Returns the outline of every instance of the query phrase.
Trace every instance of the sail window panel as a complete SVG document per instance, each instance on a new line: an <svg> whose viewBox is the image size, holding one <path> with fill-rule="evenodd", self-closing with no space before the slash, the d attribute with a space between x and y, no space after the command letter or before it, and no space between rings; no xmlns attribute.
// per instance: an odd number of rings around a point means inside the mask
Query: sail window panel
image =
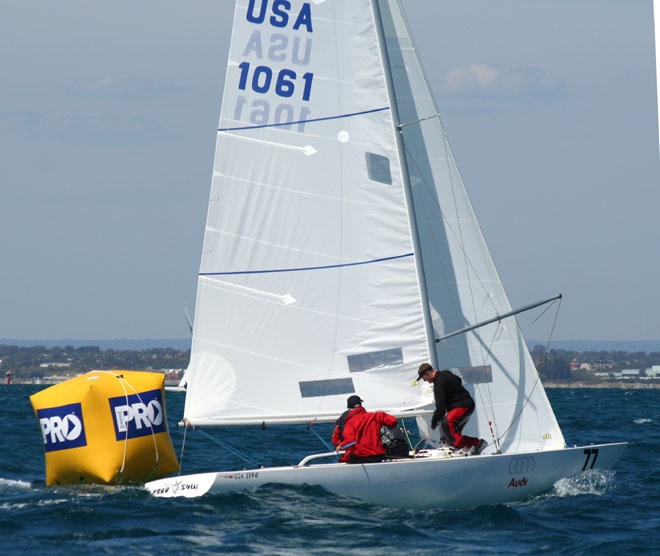
<svg viewBox="0 0 660 556"><path fill-rule="evenodd" d="M310 381L303 381L299 382L300 393L303 398L332 396L355 393L355 387L351 378L344 378L342 379L330 379Z"/></svg>
<svg viewBox="0 0 660 556"><path fill-rule="evenodd" d="M350 372L361 372L381 367L388 366L399 365L403 363L402 347L390 349L351 355L347 356L347 359Z"/></svg>
<svg viewBox="0 0 660 556"><path fill-rule="evenodd" d="M368 176L371 180L388 185L392 185L392 176L390 168L390 161L387 157L373 153L367 151L366 158Z"/></svg>

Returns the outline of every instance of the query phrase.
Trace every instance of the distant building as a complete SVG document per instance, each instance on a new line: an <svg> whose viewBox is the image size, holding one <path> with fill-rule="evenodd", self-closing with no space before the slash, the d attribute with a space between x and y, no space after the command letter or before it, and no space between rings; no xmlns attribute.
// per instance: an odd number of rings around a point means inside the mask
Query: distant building
<svg viewBox="0 0 660 556"><path fill-rule="evenodd" d="M650 369L646 369L645 372L647 380L648 379L660 379L660 365L653 365Z"/></svg>
<svg viewBox="0 0 660 556"><path fill-rule="evenodd" d="M612 374L615 378L627 380L635 379L640 378L640 369L623 369L618 372L613 372Z"/></svg>
<svg viewBox="0 0 660 556"><path fill-rule="evenodd" d="M49 384L56 384L70 379L78 375L71 373L63 373L65 374L60 374L46 375L41 378L40 383Z"/></svg>
<svg viewBox="0 0 660 556"><path fill-rule="evenodd" d="M40 364L40 368L67 368L71 367L71 363L53 362L46 362L48 363L44 363Z"/></svg>

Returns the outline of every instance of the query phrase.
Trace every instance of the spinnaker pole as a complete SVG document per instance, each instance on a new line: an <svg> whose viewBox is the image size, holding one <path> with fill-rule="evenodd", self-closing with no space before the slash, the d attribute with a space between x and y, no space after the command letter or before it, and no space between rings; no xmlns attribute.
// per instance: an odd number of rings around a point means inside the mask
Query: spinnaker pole
<svg viewBox="0 0 660 556"><path fill-rule="evenodd" d="M459 330L447 334L435 339L435 342L438 343L454 336L459 335L492 323L501 321L504 319L532 309L560 299L562 298L562 294L561 294L545 300L530 304L503 314Z"/></svg>

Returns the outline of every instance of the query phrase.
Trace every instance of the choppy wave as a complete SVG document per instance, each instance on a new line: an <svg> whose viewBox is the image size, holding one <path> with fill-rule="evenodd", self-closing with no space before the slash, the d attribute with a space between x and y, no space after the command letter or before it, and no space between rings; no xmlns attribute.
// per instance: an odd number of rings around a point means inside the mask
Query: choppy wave
<svg viewBox="0 0 660 556"><path fill-rule="evenodd" d="M657 462L660 458L660 432L646 420L658 406L658 391L584 390L557 389L547 391L569 445L628 440L630 447L611 473L596 470L557 482L551 491L526 501L462 511L408 510L380 507L333 495L319 487L268 486L253 492L188 499L156 499L139 487L45 487L44 477L43 443L24 389L13 387L0 390L0 412L7 431L0 439L0 453L13 456L0 459L0 538L14 553L42 555L46 546L54 556L68 556L74 552L207 554L216 552L240 554L377 554L402 552L431 556L439 553L522 554L589 554L618 555L623 551L638 555L659 554L657 509L660 504ZM218 431L262 463L276 465L297 462L310 446L290 428ZM219 455L216 447L189 435L186 446L186 472L205 471L221 467L240 468L242 461ZM183 432L174 426L182 410L183 396L168 397L168 414L175 446L180 446Z"/></svg>

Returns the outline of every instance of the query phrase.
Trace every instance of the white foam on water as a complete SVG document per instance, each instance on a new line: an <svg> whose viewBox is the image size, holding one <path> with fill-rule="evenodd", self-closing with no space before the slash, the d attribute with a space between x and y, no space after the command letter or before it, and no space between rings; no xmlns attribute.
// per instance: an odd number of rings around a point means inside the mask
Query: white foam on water
<svg viewBox="0 0 660 556"><path fill-rule="evenodd" d="M0 477L0 490L7 488L12 488L31 489L33 485L29 482L18 480L8 479Z"/></svg>
<svg viewBox="0 0 660 556"><path fill-rule="evenodd" d="M7 503L9 502L0 504L0 510L5 511L9 511L18 509L19 510L25 509L27 507L31 505L31 504L23 502L24 503Z"/></svg>
<svg viewBox="0 0 660 556"><path fill-rule="evenodd" d="M599 496L605 494L613 481L614 473L610 471L592 470L576 476L559 479L554 485L554 494L560 497L577 496L579 495L590 494Z"/></svg>
<svg viewBox="0 0 660 556"><path fill-rule="evenodd" d="M39 507L45 507L69 503L71 501L65 498L61 498L57 499L51 499L35 500L16 502L5 502L0 505L0 510L21 510L26 508Z"/></svg>
<svg viewBox="0 0 660 556"><path fill-rule="evenodd" d="M644 424L651 423L652 421L652 419L646 418L637 418L639 419L635 419L632 421L636 424Z"/></svg>

